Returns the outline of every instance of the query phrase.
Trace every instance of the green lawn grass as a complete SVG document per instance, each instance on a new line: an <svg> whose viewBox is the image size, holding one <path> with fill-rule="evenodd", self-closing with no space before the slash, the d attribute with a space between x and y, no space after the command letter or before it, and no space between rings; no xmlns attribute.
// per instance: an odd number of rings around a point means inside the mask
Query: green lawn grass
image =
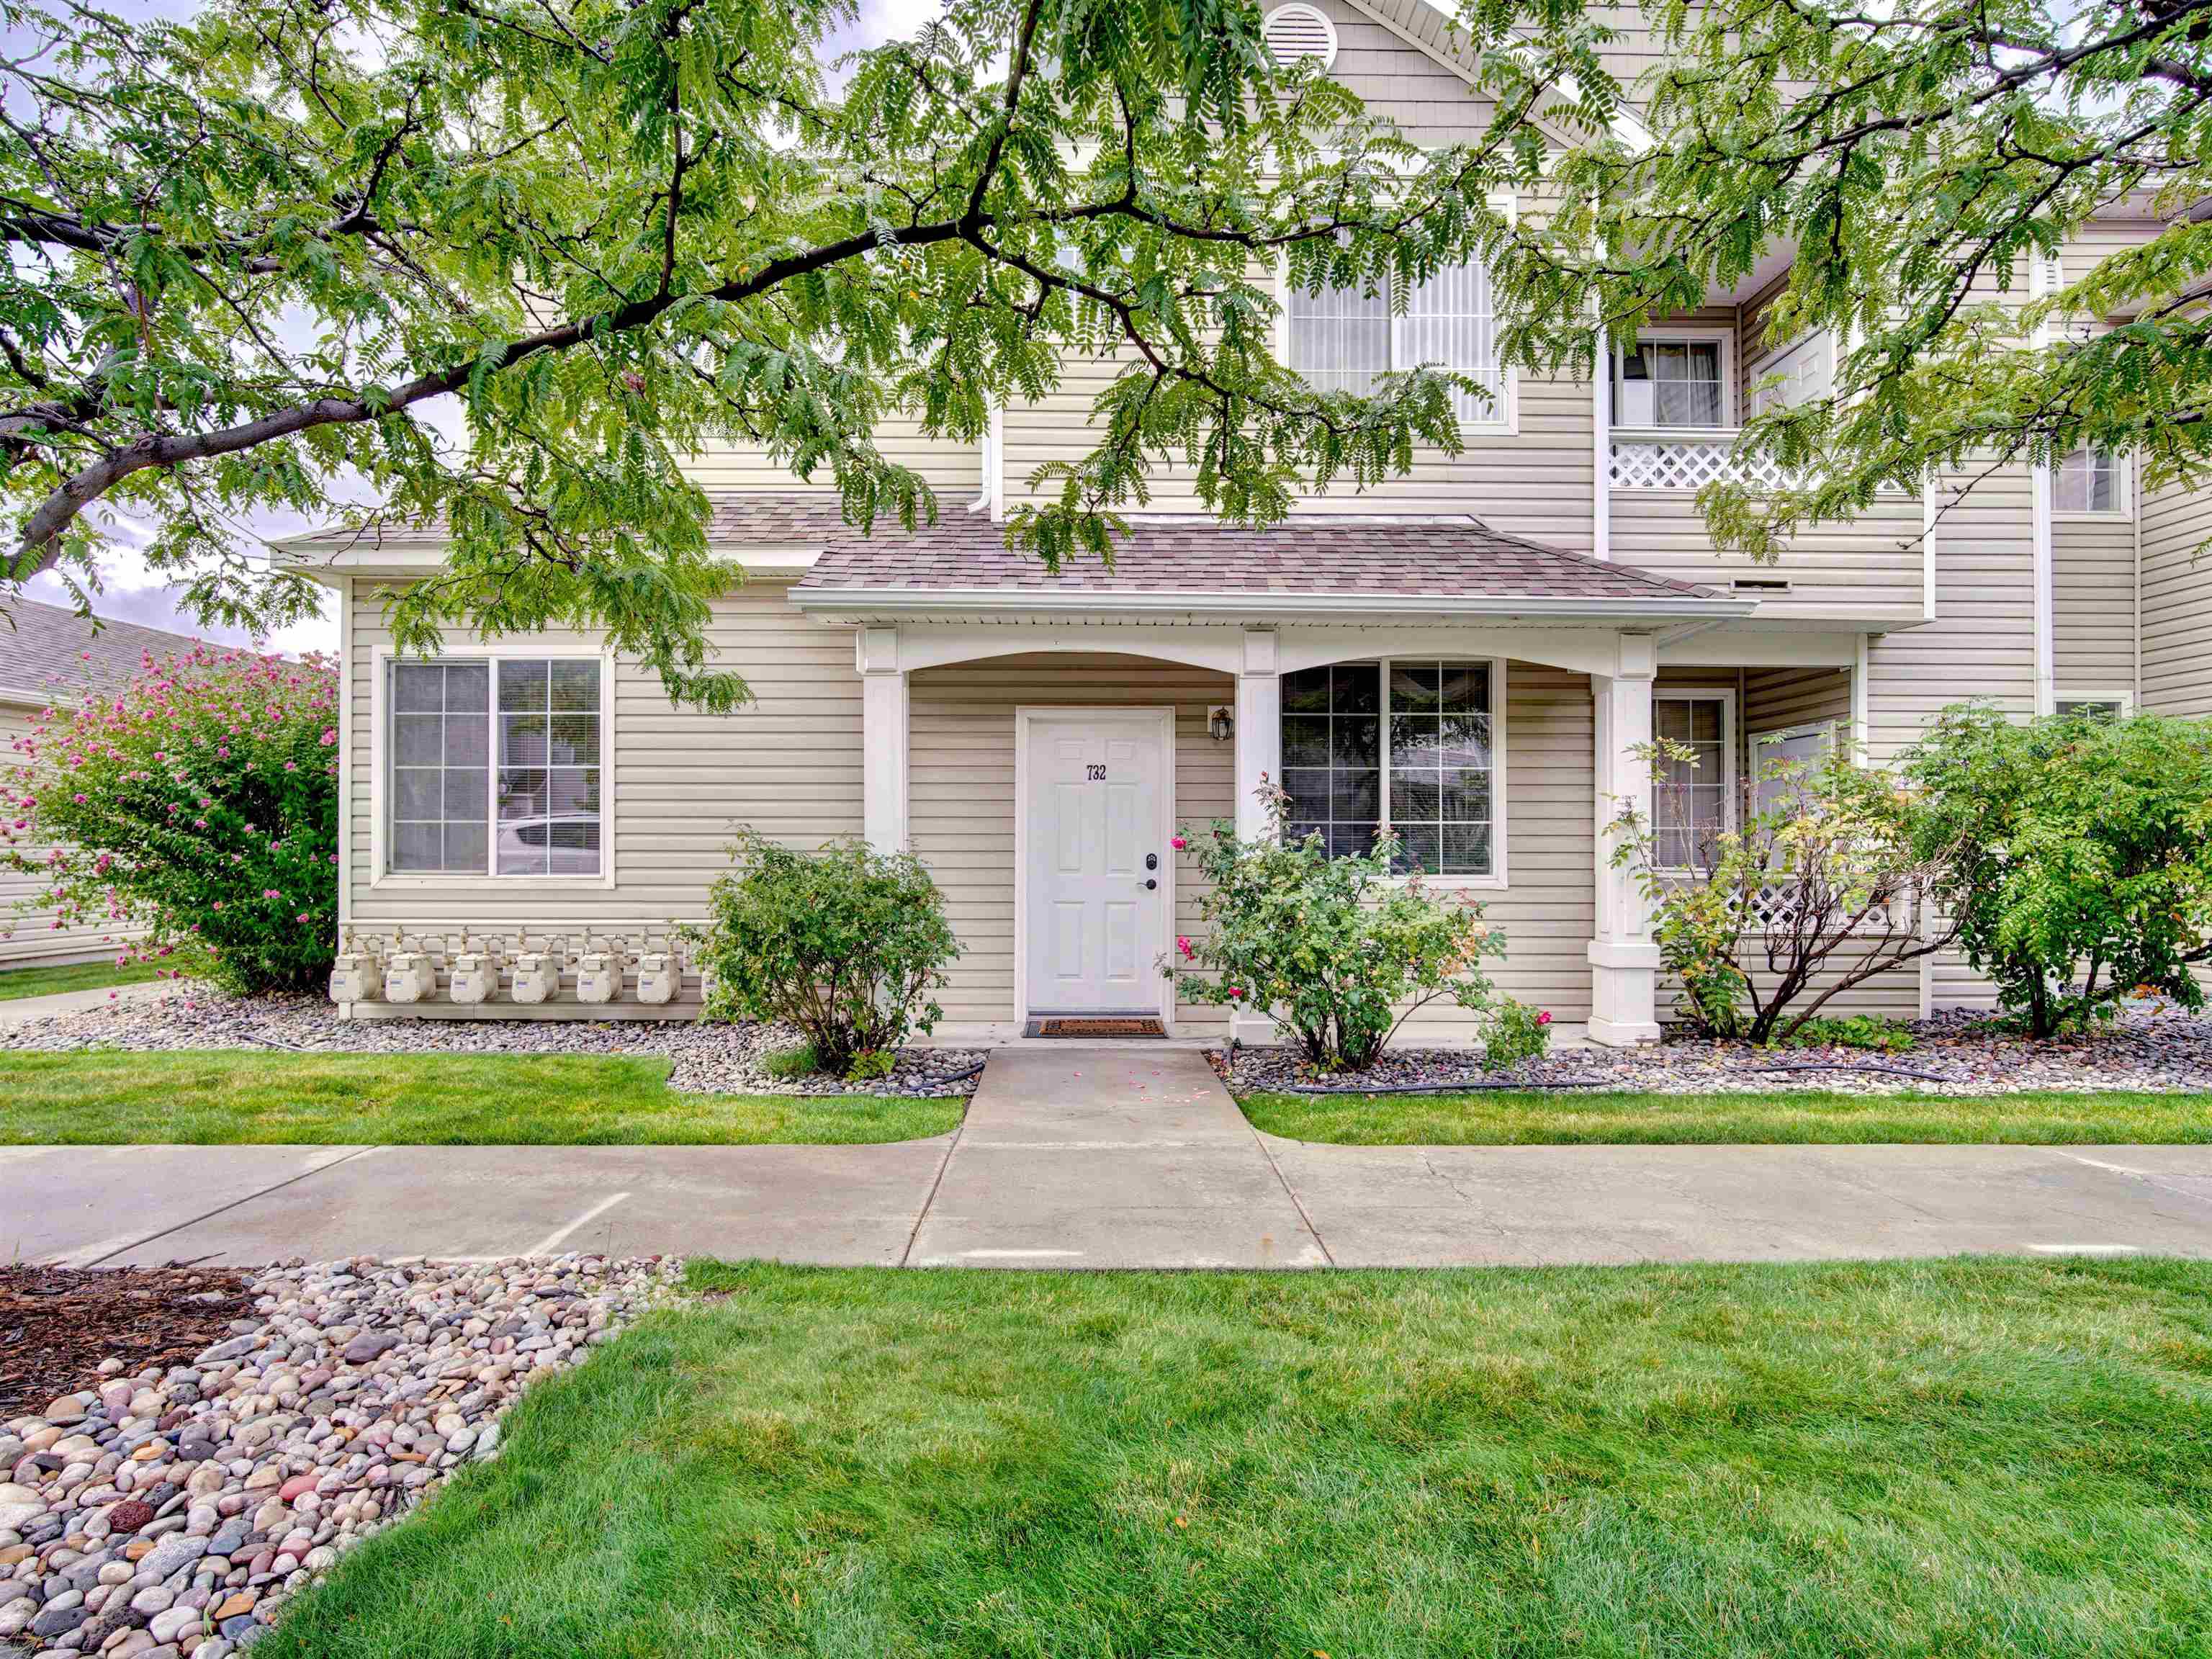
<svg viewBox="0 0 2212 1659"><path fill-rule="evenodd" d="M153 981L160 971L155 963L132 963L118 967L112 960L54 966L37 966L0 970L0 1001L80 990L110 988Z"/></svg>
<svg viewBox="0 0 2212 1659"><path fill-rule="evenodd" d="M2115 1093L2031 1093L1989 1097L1948 1097L1934 1095L1864 1096L1834 1092L1754 1094L1583 1094L1476 1091L1456 1095L1400 1096L1249 1094L1240 1102L1250 1121L1268 1133L1305 1141L1364 1145L1872 1143L2150 1144L2212 1142L2212 1096Z"/></svg>
<svg viewBox="0 0 2212 1659"><path fill-rule="evenodd" d="M468 1471L416 1517L368 1541L292 1607L256 1659L641 1659L806 1655L817 1659L1443 1659L1574 1655L1885 1659L1889 1656L2200 1656L2212 1618L2212 1265L1952 1260L1947 1262L1308 1275L930 1273L694 1266L693 1285L716 1300L653 1316L574 1373L534 1388L509 1417L501 1458Z"/></svg>
<svg viewBox="0 0 2212 1659"><path fill-rule="evenodd" d="M73 1053L0 1053L0 1144L108 1144L141 1142L212 1144L848 1144L902 1140L948 1133L960 1122L963 1102L853 1096L697 1096L667 1089L668 1060L655 1057L379 1054L223 1051L133 1053L94 1049Z"/></svg>

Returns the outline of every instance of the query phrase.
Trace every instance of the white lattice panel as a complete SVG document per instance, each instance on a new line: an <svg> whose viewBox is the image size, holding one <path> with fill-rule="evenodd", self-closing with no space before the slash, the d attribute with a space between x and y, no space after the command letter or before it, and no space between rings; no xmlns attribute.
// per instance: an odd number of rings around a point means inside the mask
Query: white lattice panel
<svg viewBox="0 0 2212 1659"><path fill-rule="evenodd" d="M1610 482L1616 489L1694 491L1717 480L1747 483L1764 488L1778 488L1786 482L1783 471L1771 456L1755 455L1740 459L1733 454L1734 434L1719 434L1710 436L1617 437L1611 442Z"/></svg>

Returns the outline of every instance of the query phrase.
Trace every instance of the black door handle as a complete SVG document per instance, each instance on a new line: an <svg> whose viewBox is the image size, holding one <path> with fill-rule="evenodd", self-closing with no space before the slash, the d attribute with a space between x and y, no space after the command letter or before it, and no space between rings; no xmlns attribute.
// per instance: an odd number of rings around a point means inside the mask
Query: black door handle
<svg viewBox="0 0 2212 1659"><path fill-rule="evenodd" d="M1156 879L1148 878L1145 882L1144 886L1148 890L1157 890L1158 883Z"/></svg>

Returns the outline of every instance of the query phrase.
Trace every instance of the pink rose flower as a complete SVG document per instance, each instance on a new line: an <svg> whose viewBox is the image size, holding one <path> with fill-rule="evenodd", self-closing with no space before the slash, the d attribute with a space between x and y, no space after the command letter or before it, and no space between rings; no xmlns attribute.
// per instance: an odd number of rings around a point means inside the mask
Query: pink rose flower
<svg viewBox="0 0 2212 1659"><path fill-rule="evenodd" d="M1194 953L1192 942L1188 936L1177 936L1176 947L1181 955L1187 960L1192 958Z"/></svg>
<svg viewBox="0 0 2212 1659"><path fill-rule="evenodd" d="M1188 845L1186 838L1181 836L1176 836L1171 838L1171 847L1177 851L1184 850Z"/></svg>
<svg viewBox="0 0 2212 1659"><path fill-rule="evenodd" d="M1553 1022L1553 1016L1547 1010L1539 1012L1537 1023L1540 1026L1547 1026Z"/></svg>

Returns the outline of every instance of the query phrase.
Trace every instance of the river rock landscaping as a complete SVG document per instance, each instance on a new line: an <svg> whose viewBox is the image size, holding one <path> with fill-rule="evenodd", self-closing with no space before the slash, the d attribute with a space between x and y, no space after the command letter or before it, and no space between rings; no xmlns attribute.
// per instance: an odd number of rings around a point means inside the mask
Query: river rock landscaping
<svg viewBox="0 0 2212 1659"><path fill-rule="evenodd" d="M1683 1036L1640 1048L1561 1048L1508 1069L1486 1073L1475 1049L1393 1048L1362 1072L1318 1075L1296 1050L1280 1046L1213 1052L1214 1067L1235 1093L1322 1091L1344 1094L1413 1089L1537 1088L1668 1094L1922 1091L1954 1096L1989 1096L2028 1091L2193 1093L2212 1091L2212 1021L2160 1002L2131 1003L2114 1021L2082 1033L2037 1041L1985 1015L1956 1011L1904 1025L1914 1038L1911 1048L1895 1053L1832 1046L1771 1048Z"/></svg>
<svg viewBox="0 0 2212 1659"><path fill-rule="evenodd" d="M0 1650L61 1656L102 1653L125 1659L223 1659L253 1644L291 1598L353 1543L422 1502L453 1469L496 1453L501 1412L533 1378L576 1363L673 1285L668 1263L574 1255L477 1264L356 1261L273 1266L251 1277L251 1311L228 1322L228 1333L184 1364L141 1365L111 1355L88 1376L57 1376L58 1395L37 1414L8 1419L0 1435Z"/></svg>
<svg viewBox="0 0 2212 1659"><path fill-rule="evenodd" d="M900 1050L896 1069L880 1079L847 1079L816 1074L778 1078L766 1068L767 1056L799 1043L797 1031L768 1024L636 1020L613 1022L450 1019L343 1020L327 1000L315 995L236 997L194 987L160 999L114 1005L0 1029L0 1049L64 1051L97 1047L149 1052L264 1048L302 1052L480 1054L665 1055L672 1061L667 1086L681 1093L924 1096L972 1094L987 1050L910 1047Z"/></svg>

